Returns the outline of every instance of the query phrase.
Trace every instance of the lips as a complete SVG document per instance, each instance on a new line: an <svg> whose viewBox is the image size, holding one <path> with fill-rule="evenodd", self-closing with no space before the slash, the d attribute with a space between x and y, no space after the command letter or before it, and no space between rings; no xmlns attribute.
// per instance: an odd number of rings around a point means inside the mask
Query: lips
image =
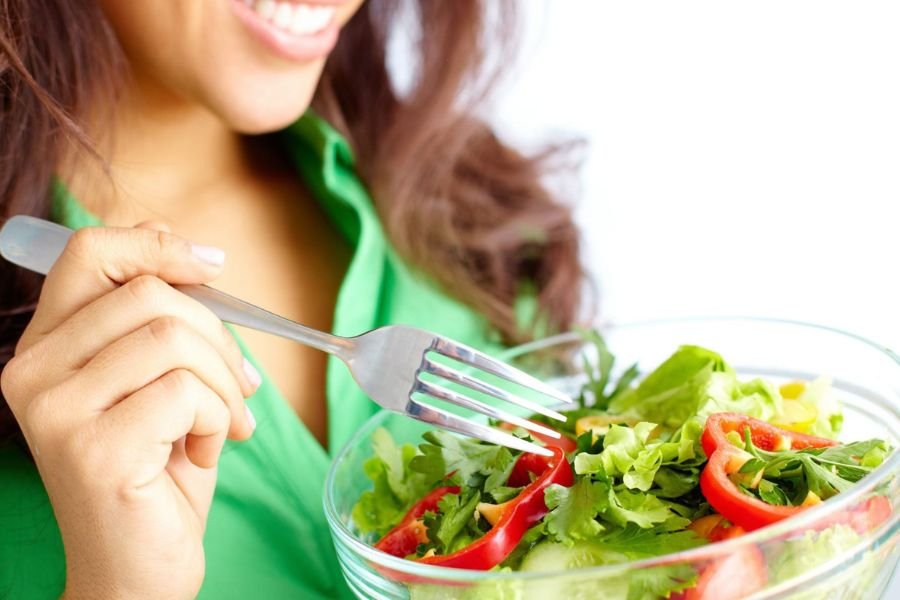
<svg viewBox="0 0 900 600"><path fill-rule="evenodd" d="M303 62L325 57L333 48L338 38L339 24L335 14L340 3L333 0L326 2L302 2L279 0L231 0L236 15L246 27L250 34L276 55L289 60Z"/></svg>

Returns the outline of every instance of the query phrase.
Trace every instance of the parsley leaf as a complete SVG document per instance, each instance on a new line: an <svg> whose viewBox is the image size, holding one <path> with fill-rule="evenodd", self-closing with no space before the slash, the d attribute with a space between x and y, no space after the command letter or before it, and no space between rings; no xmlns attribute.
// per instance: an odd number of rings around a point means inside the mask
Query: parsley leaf
<svg viewBox="0 0 900 600"><path fill-rule="evenodd" d="M413 458L410 462L410 469L424 475L427 479L438 480L447 476L453 482L472 487L478 487L487 493L505 484L514 465L514 456L507 448L456 436L446 431L429 431L422 436L428 443L420 444L419 448L422 454Z"/></svg>
<svg viewBox="0 0 900 600"><path fill-rule="evenodd" d="M690 531L666 532L658 528L646 529L631 524L625 527L612 529L597 539L604 547L624 555L633 560L688 550L703 545L708 542Z"/></svg>
<svg viewBox="0 0 900 600"><path fill-rule="evenodd" d="M525 487L517 487L499 486L491 490L490 495L493 499L495 503L499 504L518 496Z"/></svg>
<svg viewBox="0 0 900 600"><path fill-rule="evenodd" d="M467 536L458 544L457 540L467 527L474 529L477 525L475 518L475 509L481 495L476 491L472 491L466 494L448 494L441 498L438 504L439 513L427 513L425 520L429 539L434 545L435 550L440 554L448 554L465 545L471 540L473 536Z"/></svg>
<svg viewBox="0 0 900 600"><path fill-rule="evenodd" d="M679 565L675 564L636 570L629 572L629 584L627 600L656 600L660 598L668 598L672 594L692 587L696 584L698 573L689 565L683 564Z"/></svg>
<svg viewBox="0 0 900 600"><path fill-rule="evenodd" d="M545 502L550 511L544 518L548 535L570 547L577 540L583 540L595 537L604 527L595 519L599 511L606 509L608 502L608 485L601 482L593 482L588 478L581 478L571 487L566 487L555 484L548 486L545 492Z"/></svg>

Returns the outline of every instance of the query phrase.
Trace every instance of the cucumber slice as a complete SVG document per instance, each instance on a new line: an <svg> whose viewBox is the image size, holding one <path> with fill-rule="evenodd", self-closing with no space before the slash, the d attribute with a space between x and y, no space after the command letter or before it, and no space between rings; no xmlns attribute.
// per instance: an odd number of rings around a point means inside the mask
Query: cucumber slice
<svg viewBox="0 0 900 600"><path fill-rule="evenodd" d="M544 541L534 547L523 559L520 567L520 571L550 571L557 572L585 567L622 563L627 561L626 557L622 554L605 549L602 545L591 542L579 542L570 547L558 542Z"/></svg>

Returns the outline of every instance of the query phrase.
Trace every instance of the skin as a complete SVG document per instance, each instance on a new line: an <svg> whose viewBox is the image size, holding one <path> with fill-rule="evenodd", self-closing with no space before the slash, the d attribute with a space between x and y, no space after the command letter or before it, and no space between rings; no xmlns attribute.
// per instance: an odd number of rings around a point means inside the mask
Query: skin
<svg viewBox="0 0 900 600"><path fill-rule="evenodd" d="M293 172L263 148L250 148L241 134L275 131L289 124L307 109L325 60L297 63L276 57L250 37L233 17L229 0L101 0L101 5L123 44L132 72L110 124L94 114L95 134L114 177L108 179L95 164L71 156L59 169L70 190L110 226L78 231L45 281L37 310L0 379L4 394L23 431L49 495L62 534L67 564L66 598L191 597L198 591L204 576L203 533L215 484L216 466L224 439L247 440L256 426L243 401L255 391L260 378L241 355L233 338L210 311L172 289L171 284L208 283L311 325L328 329L348 253ZM325 441L324 356L272 338L248 334L245 339L297 412L321 441ZM352 0L338 8L338 21L347 22L362 1Z"/></svg>

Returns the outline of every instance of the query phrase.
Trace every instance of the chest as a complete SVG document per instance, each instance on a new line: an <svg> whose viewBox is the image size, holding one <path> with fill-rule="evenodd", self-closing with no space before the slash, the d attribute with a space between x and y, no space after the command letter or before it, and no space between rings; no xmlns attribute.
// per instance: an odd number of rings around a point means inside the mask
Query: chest
<svg viewBox="0 0 900 600"><path fill-rule="evenodd" d="M226 267L223 274L213 285L240 298L310 327L326 331L331 330L336 300L351 253L317 203L293 177L250 185L234 191L219 210L208 213L203 222L183 223L192 230L184 235L223 247L226 252ZM325 376L327 355L290 341L251 330L240 328L239 333L256 360L278 387L293 410L321 443L326 442L327 416L325 393Z"/></svg>

